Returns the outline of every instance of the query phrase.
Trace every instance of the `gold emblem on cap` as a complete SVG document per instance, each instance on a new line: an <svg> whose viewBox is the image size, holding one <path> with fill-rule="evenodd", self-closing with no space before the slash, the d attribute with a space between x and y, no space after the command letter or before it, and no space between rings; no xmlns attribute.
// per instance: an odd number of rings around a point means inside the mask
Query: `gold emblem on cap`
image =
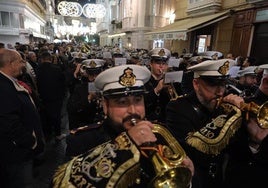
<svg viewBox="0 0 268 188"><path fill-rule="evenodd" d="M97 65L95 61L93 60L91 60L89 64L89 65L91 68L95 68Z"/></svg>
<svg viewBox="0 0 268 188"><path fill-rule="evenodd" d="M228 73L229 69L229 61L226 61L226 63L225 61L223 65L219 67L218 72L223 75L226 75Z"/></svg>
<svg viewBox="0 0 268 188"><path fill-rule="evenodd" d="M254 73L257 74L259 73L259 70L257 66L254 70Z"/></svg>
<svg viewBox="0 0 268 188"><path fill-rule="evenodd" d="M78 54L78 58L82 58L83 56L81 52Z"/></svg>
<svg viewBox="0 0 268 188"><path fill-rule="evenodd" d="M218 53L215 53L211 56L213 60L217 60L218 58Z"/></svg>
<svg viewBox="0 0 268 188"><path fill-rule="evenodd" d="M158 54L160 56L164 56L165 54L165 53L164 49L161 49Z"/></svg>
<svg viewBox="0 0 268 188"><path fill-rule="evenodd" d="M119 83L124 86L129 87L133 86L136 82L136 77L133 73L133 69L132 69L128 67L128 68L125 69L123 75L122 74L119 78Z"/></svg>

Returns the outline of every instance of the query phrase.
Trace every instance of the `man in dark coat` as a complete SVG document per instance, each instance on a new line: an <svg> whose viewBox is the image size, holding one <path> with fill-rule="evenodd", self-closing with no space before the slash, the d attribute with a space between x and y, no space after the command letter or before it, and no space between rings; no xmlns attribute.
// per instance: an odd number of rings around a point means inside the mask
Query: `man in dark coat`
<svg viewBox="0 0 268 188"><path fill-rule="evenodd" d="M45 51L40 56L40 65L37 74L37 84L42 106L41 107L40 112L42 116L42 122L45 135L48 140L54 134L57 140L61 140L65 135L61 131L61 111L65 94L65 77L63 71L56 65L51 63L52 57L50 53Z"/></svg>
<svg viewBox="0 0 268 188"><path fill-rule="evenodd" d="M25 64L19 53L13 50L0 49L0 89L1 87L0 96L0 146L2 150L0 157L0 173L1 187L5 188L8 187L20 187L24 188L33 186L33 160L36 155L43 151L44 147L44 141L40 118L34 103L27 89L20 85L16 78L22 74L22 69L24 68Z"/></svg>

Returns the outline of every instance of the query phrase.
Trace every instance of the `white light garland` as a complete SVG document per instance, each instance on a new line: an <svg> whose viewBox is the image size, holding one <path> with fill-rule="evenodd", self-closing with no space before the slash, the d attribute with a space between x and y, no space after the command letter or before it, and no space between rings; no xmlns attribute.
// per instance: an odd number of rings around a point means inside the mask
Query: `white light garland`
<svg viewBox="0 0 268 188"><path fill-rule="evenodd" d="M81 16L82 12L82 7L79 3L63 1L59 3L57 7L60 14L64 16L78 17Z"/></svg>
<svg viewBox="0 0 268 188"><path fill-rule="evenodd" d="M86 4L82 7L79 3L73 2L61 1L58 5L57 7L60 14L64 16L79 17L83 12L83 15L89 18L103 18L106 14L106 9L103 5L99 4L92 4L88 3Z"/></svg>

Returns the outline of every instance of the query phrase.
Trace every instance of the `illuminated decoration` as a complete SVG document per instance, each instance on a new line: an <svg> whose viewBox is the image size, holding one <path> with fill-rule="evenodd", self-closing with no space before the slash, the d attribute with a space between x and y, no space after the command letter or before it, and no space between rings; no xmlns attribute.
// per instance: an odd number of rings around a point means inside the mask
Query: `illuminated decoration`
<svg viewBox="0 0 268 188"><path fill-rule="evenodd" d="M79 3L63 1L59 3L57 7L60 14L64 16L78 17L81 16L81 15L83 11L82 12L82 7Z"/></svg>
<svg viewBox="0 0 268 188"><path fill-rule="evenodd" d="M100 4L85 4L83 7L83 13L86 17L91 18L103 18L105 16L106 12L106 10L104 6Z"/></svg>
<svg viewBox="0 0 268 188"><path fill-rule="evenodd" d="M57 7L60 14L64 16L79 17L83 12L83 15L89 18L102 18L105 16L106 12L106 10L104 6L100 4L90 4L88 3L86 4L82 7L79 3L73 2L61 1L58 5Z"/></svg>

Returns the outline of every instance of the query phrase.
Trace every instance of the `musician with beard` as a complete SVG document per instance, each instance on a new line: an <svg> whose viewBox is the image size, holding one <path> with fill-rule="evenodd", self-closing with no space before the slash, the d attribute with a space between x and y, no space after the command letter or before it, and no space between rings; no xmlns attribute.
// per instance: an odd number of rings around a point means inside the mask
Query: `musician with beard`
<svg viewBox="0 0 268 188"><path fill-rule="evenodd" d="M232 94L224 97L226 84L226 80L228 79L228 71L232 64L228 59L221 59L219 60L208 60L188 68L189 71L193 71L194 77L192 82L194 90L188 95L181 97L174 101L170 101L167 106L166 116L167 114L166 124L176 138L182 145L186 152L194 162L195 170L195 175L193 179L193 188L220 188L223 184L223 169L225 149L229 143L232 137L237 131L241 124L241 114L238 108L243 100L242 98L236 95ZM221 104L225 105L219 105L219 99L221 99Z"/></svg>
<svg viewBox="0 0 268 188"><path fill-rule="evenodd" d="M78 128L77 131L69 136L69 141L67 145L67 154L71 156L79 155L68 162L59 167L53 177L53 187L146 187L152 177L147 172L149 167L141 168L142 153L140 150L140 146L145 143L155 143L158 139L152 130L155 125L145 119L145 109L143 96L146 91L144 85L150 79L150 71L145 67L137 65L121 65L106 70L99 74L95 80L95 86L102 91L103 99L103 111L106 117L101 124L96 124L95 127L90 126L90 129L84 128ZM188 170L190 178L195 170L190 159L187 157L182 160L182 165ZM151 164L145 162L142 164Z"/></svg>
<svg viewBox="0 0 268 188"><path fill-rule="evenodd" d="M227 91L227 93L231 93L239 95L244 98L249 98L253 96L256 91L258 87L257 84L258 84L257 81L258 71L257 66L249 66L244 69L241 70L237 72L238 77L237 82L233 82L233 84L228 84Z"/></svg>

